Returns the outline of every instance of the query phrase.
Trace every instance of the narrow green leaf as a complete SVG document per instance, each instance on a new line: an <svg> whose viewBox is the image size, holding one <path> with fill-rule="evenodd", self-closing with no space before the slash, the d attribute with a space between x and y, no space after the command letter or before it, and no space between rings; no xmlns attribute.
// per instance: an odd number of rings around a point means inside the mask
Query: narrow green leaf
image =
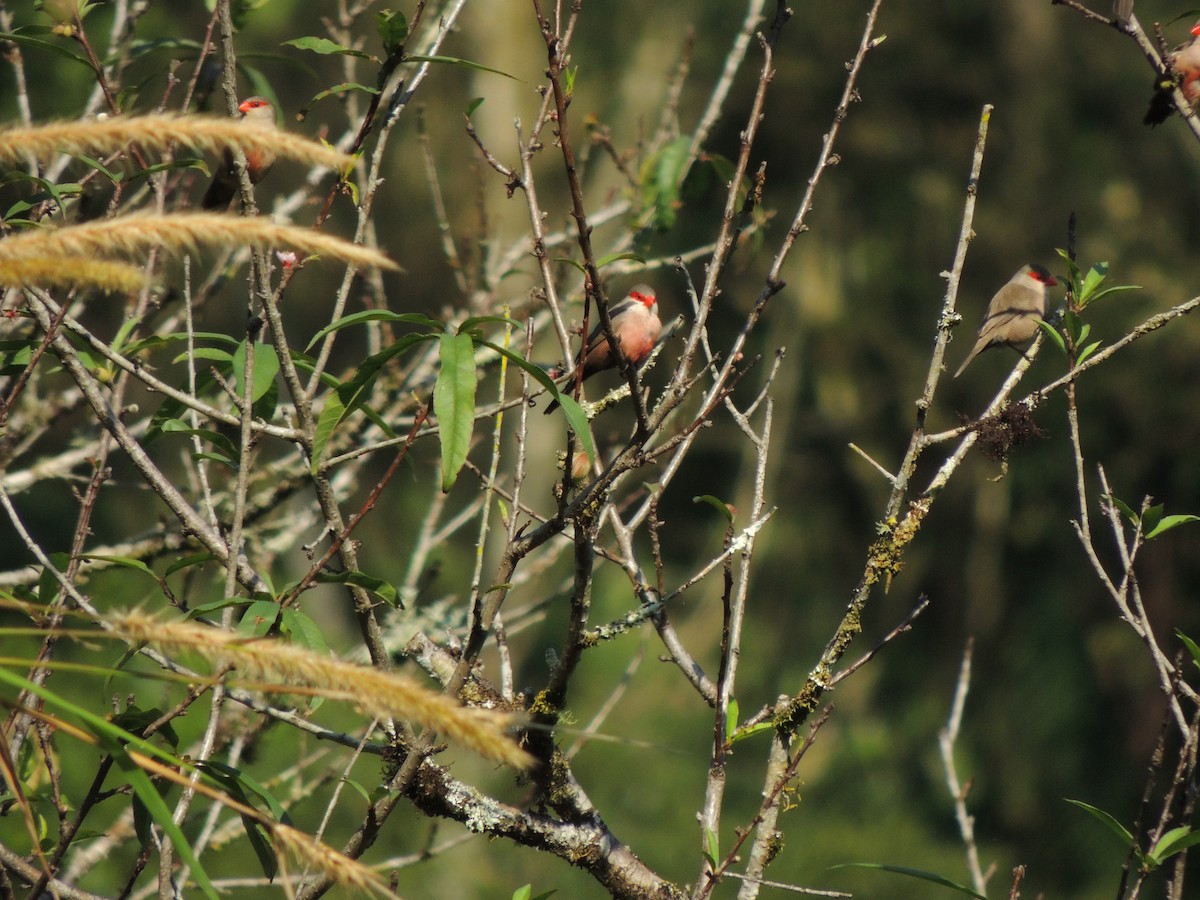
<svg viewBox="0 0 1200 900"><path fill-rule="evenodd" d="M207 562L213 561L217 558L211 553L205 552L184 556L177 559L165 570L164 576L168 576L184 569Z"/></svg>
<svg viewBox="0 0 1200 900"><path fill-rule="evenodd" d="M84 554L81 558L86 560L107 562L118 567L131 569L142 573L159 582L157 574L147 565L142 561L130 557L98 554Z"/></svg>
<svg viewBox="0 0 1200 900"><path fill-rule="evenodd" d="M442 473L442 491L447 492L453 485L469 451L475 415L476 371L474 363L473 341L468 334L449 335L445 334L440 337L440 368L434 395L434 407L440 428Z"/></svg>
<svg viewBox="0 0 1200 900"><path fill-rule="evenodd" d="M442 323L422 314L412 313L397 313L387 310L370 310L356 313L338 319L321 329L310 341L305 349L310 350L329 334L351 326L373 321L384 321L396 324L413 324L440 332L443 328Z"/></svg>
<svg viewBox="0 0 1200 900"><path fill-rule="evenodd" d="M902 875L936 884L980 900L988 900L986 895L978 893L969 887L952 881L938 874L904 866L870 863L847 863L830 868L861 868L879 870Z"/></svg>
<svg viewBox="0 0 1200 900"><path fill-rule="evenodd" d="M63 46L24 34L15 32L0 32L0 40L6 40L20 45L38 50L47 51L87 67L91 71L95 71L88 59L71 51Z"/></svg>
<svg viewBox="0 0 1200 900"><path fill-rule="evenodd" d="M1068 802L1088 812L1117 836L1126 847L1132 846L1134 843L1132 834L1119 822L1107 812L1084 802L1068 798L1063 798Z"/></svg>
<svg viewBox="0 0 1200 900"><path fill-rule="evenodd" d="M485 315L483 316L474 316L467 319L459 326L457 330L460 334L474 331L478 325L491 323L495 324L508 325L518 329L522 323L508 317L499 315Z"/></svg>
<svg viewBox="0 0 1200 900"><path fill-rule="evenodd" d="M1136 524L1140 521L1140 514L1131 507L1112 494L1108 498L1115 508L1116 508L1133 523Z"/></svg>
<svg viewBox="0 0 1200 900"><path fill-rule="evenodd" d="M734 744L758 734L772 730L774 726L771 722L762 722L750 727L740 729L730 738L730 743Z"/></svg>
<svg viewBox="0 0 1200 900"><path fill-rule="evenodd" d="M606 255L596 260L596 265L599 270L614 262L624 260L631 260L640 263L644 263L645 259L640 255L630 252Z"/></svg>
<svg viewBox="0 0 1200 900"><path fill-rule="evenodd" d="M1037 325L1047 337L1059 350L1066 357L1066 345L1063 337L1056 329L1047 322L1039 320Z"/></svg>
<svg viewBox="0 0 1200 900"><path fill-rule="evenodd" d="M333 391L327 396L314 429L314 433L310 465L310 470L314 475L319 472L324 453L329 441L337 427L347 412L347 408L338 391Z"/></svg>
<svg viewBox="0 0 1200 900"><path fill-rule="evenodd" d="M532 378L549 391L557 398L559 394L556 384L546 371L540 366L527 360L518 354L512 351L486 340L477 340L478 345L485 346L504 357L514 364L526 371Z"/></svg>
<svg viewBox="0 0 1200 900"><path fill-rule="evenodd" d="M737 729L739 713L739 705L735 698L731 698L727 708L725 727L725 739L726 743L730 743Z"/></svg>
<svg viewBox="0 0 1200 900"><path fill-rule="evenodd" d="M1160 864L1172 856L1200 843L1200 832L1192 832L1189 826L1180 826L1169 831L1163 835L1148 855L1148 859Z"/></svg>
<svg viewBox="0 0 1200 900"><path fill-rule="evenodd" d="M1142 285L1115 285L1099 291L1089 297L1087 304L1089 306L1101 299L1111 294L1115 293L1142 289Z"/></svg>
<svg viewBox="0 0 1200 900"><path fill-rule="evenodd" d="M1079 296L1080 278L1080 270L1077 264L1064 249L1058 248L1056 251L1066 264L1068 268L1068 279L1077 297Z"/></svg>
<svg viewBox="0 0 1200 900"><path fill-rule="evenodd" d="M1173 514L1162 518L1144 537L1148 540L1157 536L1167 531L1180 525L1196 521L1200 521L1200 516L1185 514Z"/></svg>
<svg viewBox="0 0 1200 900"><path fill-rule="evenodd" d="M300 119L305 119L312 106L324 99L333 96L337 96L351 92L360 92L372 95L377 95L381 92L376 88L353 82L341 82L317 93L299 110L298 115Z"/></svg>
<svg viewBox="0 0 1200 900"><path fill-rule="evenodd" d="M1101 345L1102 341L1096 341L1080 350L1077 355L1076 361L1076 365L1080 364L1095 352Z"/></svg>
<svg viewBox="0 0 1200 900"><path fill-rule="evenodd" d="M1190 654L1195 665L1200 669L1200 646L1194 641L1182 632L1176 629L1175 633L1184 644Z"/></svg>
<svg viewBox="0 0 1200 900"><path fill-rule="evenodd" d="M465 114L468 119L480 106L484 102L485 98L481 97L477 97L472 100L465 109Z"/></svg>
<svg viewBox="0 0 1200 900"><path fill-rule="evenodd" d="M715 868L718 864L719 854L719 844L717 834L710 828L706 828L705 833L706 849L704 854L709 864Z"/></svg>
<svg viewBox="0 0 1200 900"><path fill-rule="evenodd" d="M517 81L522 80L500 70L467 60L454 57L436 55L432 56L418 55L409 55L404 57L404 62L426 62L452 65L495 74Z"/></svg>
<svg viewBox="0 0 1200 900"><path fill-rule="evenodd" d="M714 496L705 494L693 497L692 502L697 504L702 503L706 503L719 511L728 523L732 524L733 520L733 514L729 507L725 502Z"/></svg>
<svg viewBox="0 0 1200 900"><path fill-rule="evenodd" d="M64 699L42 685L36 684L0 668L0 680L43 697L47 703L80 719L106 750L129 780L130 785L153 819L172 842L180 856L192 868L192 875L205 896L217 900L218 895L195 854L145 772L129 756L125 745L132 746L144 753L178 767L183 765L182 761L151 743Z"/></svg>
<svg viewBox="0 0 1200 900"><path fill-rule="evenodd" d="M588 457L590 466L595 461L596 451L591 435L586 415L577 401L566 393L559 393L556 398L559 402L569 427L575 433Z"/></svg>
<svg viewBox="0 0 1200 900"><path fill-rule="evenodd" d="M342 45L327 38L314 36L306 36L282 42L283 46L290 46L309 51L322 55L345 55L371 60L372 56L366 52Z"/></svg>
<svg viewBox="0 0 1200 900"><path fill-rule="evenodd" d="M360 571L348 571L344 572L321 572L316 579L319 583L329 583L348 584L365 589L374 593L386 602L389 606L403 608L398 589L390 582L383 579L372 576Z"/></svg>
<svg viewBox="0 0 1200 900"><path fill-rule="evenodd" d="M1083 278L1078 298L1081 306L1086 306L1091 296L1107 278L1109 267L1108 262L1098 262L1092 266Z"/></svg>

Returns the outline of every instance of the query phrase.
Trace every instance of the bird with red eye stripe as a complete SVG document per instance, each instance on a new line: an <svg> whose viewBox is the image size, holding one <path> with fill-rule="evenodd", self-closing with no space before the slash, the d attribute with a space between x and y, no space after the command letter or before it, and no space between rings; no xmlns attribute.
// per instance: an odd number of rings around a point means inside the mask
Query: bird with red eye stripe
<svg viewBox="0 0 1200 900"><path fill-rule="evenodd" d="M1005 345L1014 347L1030 341L1037 333L1048 308L1049 288L1059 284L1049 271L1037 264L1028 264L1021 268L992 298L978 333L978 338L972 350L954 375L957 379L979 353L994 346Z"/></svg>
<svg viewBox="0 0 1200 900"><path fill-rule="evenodd" d="M216 171L202 201L203 209L222 209L228 206L239 190L239 178L232 150L226 149L221 167ZM277 125L274 105L264 97L251 97L240 103L238 122L252 126L273 128ZM251 184L256 184L264 178L274 163L274 154L251 150L245 151L247 171Z"/></svg>
<svg viewBox="0 0 1200 900"><path fill-rule="evenodd" d="M1170 72L1175 77L1163 76L1155 81L1155 92L1143 122L1153 127L1164 122L1176 109L1173 99L1173 90L1177 82L1187 102L1195 109L1200 102L1200 21L1191 28L1191 39L1178 47L1170 54L1168 60Z"/></svg>
<svg viewBox="0 0 1200 900"><path fill-rule="evenodd" d="M651 353L662 331L662 325L657 312L657 301L654 289L644 284L639 284L630 290L626 297L608 309L613 334L620 343L621 352L632 365L637 366ZM581 380L585 381L596 373L616 367L618 362L601 325L597 325L586 340L587 354L582 363ZM578 373L573 372L563 380L563 385L572 385ZM559 407L558 401L552 401L544 411L547 415Z"/></svg>

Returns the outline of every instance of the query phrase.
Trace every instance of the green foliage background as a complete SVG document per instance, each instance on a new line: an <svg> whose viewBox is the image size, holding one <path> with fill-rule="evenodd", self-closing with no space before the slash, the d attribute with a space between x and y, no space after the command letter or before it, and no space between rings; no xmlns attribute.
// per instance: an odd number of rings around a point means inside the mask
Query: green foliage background
<svg viewBox="0 0 1200 900"><path fill-rule="evenodd" d="M800 683L838 619L858 574L888 487L846 444L854 441L885 465L899 458L910 432L960 220L970 154L982 104L995 104L951 365L967 352L982 305L1015 268L1031 260L1060 271L1068 214L1077 213L1080 262L1109 260L1115 281L1145 286L1097 308L1093 329L1109 341L1148 315L1194 295L1200 280L1200 147L1177 119L1153 131L1140 125L1153 75L1130 41L1046 0L884 2L879 29L888 39L869 59L832 169L755 348L766 357L783 347L770 490L779 509L756 552L756 587L745 644L763 664L744 667L739 700L749 710ZM985 863L995 862L999 888L1015 864L1027 865L1026 893L1081 900L1113 896L1122 856L1116 841L1062 798L1079 798L1131 821L1164 708L1145 655L1101 593L1072 532L1074 477L1060 395L1038 412L1049 439L1018 451L1005 478L977 453L937 504L890 591L870 605L861 649L895 625L923 593L933 602L912 631L830 696L837 710L804 765L774 879L897 898L934 896L928 885L827 866L858 860L910 865L966 881L962 852L935 749L967 637L975 637L975 674L959 754ZM1086 458L1105 465L1116 494L1134 506L1150 494L1176 512L1200 512L1200 418L1195 412L1198 327L1186 320L1143 341L1084 379L1079 388ZM531 120L545 55L528 3L493 0L468 13L446 52L514 75L514 80L447 66L436 69L420 100L461 246L471 253L481 195L492 220L520 229L527 211L481 163L461 124L471 98L486 99L473 117L488 148L511 162L514 114ZM744 11L738 3L586 1L576 52L575 122L593 114L624 148L658 120L665 86L691 28L696 41L680 113L690 127ZM709 717L700 710L685 732L660 727L668 667L644 663L606 734L661 746L659 765L642 772L645 756L619 741L590 744L580 755L579 776L618 834L664 875L686 880L698 865L695 805L705 774ZM867 3L798 0L778 56L763 138L753 157L767 163L766 207L779 215L740 249L722 297L730 326L758 292L774 246L800 198L855 49ZM407 271L386 279L390 309L436 314L459 301L442 254L411 120L398 146L376 217L382 245ZM596 896L595 883L558 861L479 838L403 874L404 896L503 897L525 881L568 897ZM266 77L289 112L341 77L340 62L280 45L318 30L313 2L272 0L248 16L237 40L241 62ZM664 507L668 570L681 575L718 548L725 523L689 497L706 493L745 506L747 469L707 444ZM1160 628L1200 635L1200 529L1181 528L1149 544L1138 567L1150 615ZM27 48L35 118L72 118L90 87L86 70ZM982 408L1015 357L994 350L940 392L929 430L947 428ZM385 501L392 556L370 558L374 571L400 570L435 458L432 446ZM693 184L674 228L648 240L646 255L670 255L711 239L719 219L720 185ZM641 639L633 636L589 656L573 705L582 724L605 699ZM143 39L198 38L207 14L201 2L152 3L140 29ZM713 587L675 614L701 661L714 664L720 625L719 597ZM737 746L727 823L744 822L757 809L762 745ZM708 150L732 158L760 61L754 51ZM47 486L23 499L40 534L68 533L72 502L66 486ZM187 52L148 51L132 108L150 109L164 89L167 62ZM417 851L430 825L413 814L374 855ZM327 625L331 644L347 650L353 629L333 602L310 608ZM154 507L137 498L101 511L96 538ZM668 269L653 275L666 316L686 310L680 278ZM628 605L627 584L600 572L597 603L614 617ZM539 159L545 208L565 211L554 157ZM0 65L0 122L17 118L11 69ZM555 646L563 622L553 614L518 644ZM1174 19L1181 5L1143 0L1136 10L1143 22ZM298 128L313 134L327 118L340 123L335 100L323 100ZM1047 382L1066 365L1047 349L1027 383ZM263 207L299 173L284 168L260 187ZM471 547L445 546L442 572L463 572ZM276 729L254 767L260 779L271 775L271 742L295 739ZM237 333L242 314L232 285L229 319L203 325ZM23 561L10 532L0 528L7 566ZM527 288L535 271L528 263L511 277L514 294ZM12 5L20 25L43 20L26 4ZM376 762L359 764L361 783L373 785ZM328 840L335 846L351 823L334 821ZM21 189L0 187L3 208ZM553 476L550 448L539 462Z"/></svg>

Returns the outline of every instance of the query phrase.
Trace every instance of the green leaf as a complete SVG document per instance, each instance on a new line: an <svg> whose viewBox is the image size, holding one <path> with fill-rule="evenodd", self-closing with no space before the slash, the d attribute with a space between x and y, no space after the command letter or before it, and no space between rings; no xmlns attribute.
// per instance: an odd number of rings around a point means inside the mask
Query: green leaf
<svg viewBox="0 0 1200 900"><path fill-rule="evenodd" d="M1040 319L1037 324L1050 341L1052 341L1065 356L1066 354L1066 345L1063 336L1052 325Z"/></svg>
<svg viewBox="0 0 1200 900"><path fill-rule="evenodd" d="M1200 646L1194 641L1182 632L1176 629L1175 633L1184 644L1190 654L1195 665L1200 669Z"/></svg>
<svg viewBox="0 0 1200 900"><path fill-rule="evenodd" d="M436 339L437 335L429 334L410 334L402 337L388 347L365 360L353 377L340 385L327 396L325 404L319 417L314 436L311 470L314 474L318 472L329 440L338 424L363 405L382 367L394 357L421 343ZM388 434L392 433L390 427L376 416L372 415L372 420Z"/></svg>
<svg viewBox="0 0 1200 900"><path fill-rule="evenodd" d="M1140 520L1140 514L1131 507L1113 495L1109 495L1108 498L1115 508L1128 518L1132 523L1137 524Z"/></svg>
<svg viewBox="0 0 1200 900"><path fill-rule="evenodd" d="M1162 518L1145 536L1146 540L1152 539L1177 526L1191 522L1200 521L1200 516L1185 514L1173 514Z"/></svg>
<svg viewBox="0 0 1200 900"><path fill-rule="evenodd" d="M295 644L320 655L329 655L329 648L325 638L323 630L312 618L301 611L292 607L288 607L284 610L281 621L282 632Z"/></svg>
<svg viewBox="0 0 1200 900"><path fill-rule="evenodd" d="M385 601L389 606L403 608L398 589L390 582L367 574L363 572L354 570L343 572L322 572L315 577L317 582L326 583L349 584L372 592Z"/></svg>
<svg viewBox="0 0 1200 900"><path fill-rule="evenodd" d="M1058 248L1056 251L1066 264L1068 268L1068 281L1077 298L1079 295L1080 283L1080 270L1077 264L1064 249Z"/></svg>
<svg viewBox="0 0 1200 900"><path fill-rule="evenodd" d="M184 556L177 559L165 570L164 576L168 576L184 569L207 562L213 561L217 558L211 553L205 552Z"/></svg>
<svg viewBox="0 0 1200 900"><path fill-rule="evenodd" d="M373 321L382 321L398 324L414 324L439 332L443 329L442 323L423 314L411 313L397 313L387 310L368 310L340 318L321 329L310 341L305 350L310 350L326 336L347 327Z"/></svg>
<svg viewBox="0 0 1200 900"><path fill-rule="evenodd" d="M552 260L556 262L566 263L577 269L580 273L586 276L586 269L583 264L572 259L564 257L557 257Z"/></svg>
<svg viewBox="0 0 1200 900"><path fill-rule="evenodd" d="M265 801L278 821L284 819L284 811L278 801L257 782L232 767L213 761L201 761L196 765L219 784L236 801L246 806L252 806L251 794ZM259 861L260 867L268 880L273 880L277 871L278 860L264 825L256 819L242 813L241 818L248 839Z"/></svg>
<svg viewBox="0 0 1200 900"><path fill-rule="evenodd" d="M710 828L705 828L705 840L706 848L703 854L710 865L714 868L718 865L719 853L719 844L717 834Z"/></svg>
<svg viewBox="0 0 1200 900"><path fill-rule="evenodd" d="M390 58L403 49L404 43L408 35L408 24L402 13L389 10L383 10L377 14L377 31L381 40L386 56Z"/></svg>
<svg viewBox="0 0 1200 900"><path fill-rule="evenodd" d="M310 469L314 475L318 473L326 448L336 429L347 413L347 407L339 391L333 391L327 396L315 426L312 447Z"/></svg>
<svg viewBox="0 0 1200 900"><path fill-rule="evenodd" d="M237 627L239 633L252 637L263 637L273 629L280 618L281 609L278 603L271 600L255 600L248 605Z"/></svg>
<svg viewBox="0 0 1200 900"><path fill-rule="evenodd" d="M686 170L691 140L688 136L680 136L663 147L646 162L640 174L641 193L643 205L654 210L653 227L660 231L667 231L674 225L680 203L680 191Z"/></svg>
<svg viewBox="0 0 1200 900"><path fill-rule="evenodd" d="M445 334L440 337L440 369L434 393L434 407L440 429L442 473L442 490L447 493L453 485L469 451L474 421L477 375L474 360L474 344L469 334L450 335Z"/></svg>
<svg viewBox="0 0 1200 900"><path fill-rule="evenodd" d="M1091 355L1101 346L1102 341L1096 341L1080 350L1077 355L1076 360L1076 365L1080 364Z"/></svg>
<svg viewBox="0 0 1200 900"><path fill-rule="evenodd" d="M988 900L986 895L978 893L970 888L933 873L909 867L874 863L847 863L830 868L863 868L884 871L930 882L953 890L979 900Z"/></svg>
<svg viewBox="0 0 1200 900"><path fill-rule="evenodd" d="M432 56L418 55L409 55L404 57L404 62L426 62L452 65L499 75L517 81L522 80L500 70L467 60L454 57L436 55Z"/></svg>
<svg viewBox="0 0 1200 900"><path fill-rule="evenodd" d="M1165 504L1156 504L1149 507L1142 513L1141 520L1141 526L1144 536L1154 532L1162 519L1165 511Z"/></svg>
<svg viewBox="0 0 1200 900"><path fill-rule="evenodd" d="M196 436L211 444L229 459L236 459L238 455L238 448L229 437L224 434L208 429L196 429L189 427L186 423L176 419L171 419L161 422L161 434L181 434L189 436Z"/></svg>
<svg viewBox="0 0 1200 900"><path fill-rule="evenodd" d="M512 326L515 328L520 328L522 323L508 317L500 315L486 315L480 316L468 317L457 329L459 334L472 332L476 330L476 326L483 324L492 323Z"/></svg>
<svg viewBox="0 0 1200 900"><path fill-rule="evenodd" d="M18 32L0 32L0 40L6 40L27 47L38 50L51 52L64 58L83 65L91 71L95 71L88 59L75 53L63 46L52 42L43 40Z"/></svg>
<svg viewBox="0 0 1200 900"><path fill-rule="evenodd" d="M1133 836L1124 826L1108 813L1087 803L1069 798L1064 798L1068 802L1086 811L1103 824L1119 838L1123 845L1129 847L1134 845Z"/></svg>
<svg viewBox="0 0 1200 900"><path fill-rule="evenodd" d="M645 259L640 255L630 252L606 255L596 260L597 269L600 269L614 262L622 260L631 260L640 263L644 263Z"/></svg>
<svg viewBox="0 0 1200 900"><path fill-rule="evenodd" d="M739 713L739 705L735 698L731 698L727 707L725 727L725 739L726 743L730 743L737 728Z"/></svg>
<svg viewBox="0 0 1200 900"><path fill-rule="evenodd" d="M1192 832L1189 826L1180 826L1165 833L1146 857L1155 864L1160 864L1172 856L1200 843L1200 832Z"/></svg>
<svg viewBox="0 0 1200 900"><path fill-rule="evenodd" d="M31 692L43 698L50 705L66 712L81 720L111 756L127 778L136 796L145 806L150 816L169 838L180 856L192 868L192 876L206 897L218 900L216 891L179 827L174 823L171 813L146 774L129 756L125 745L132 746L149 756L157 758L177 767L184 765L182 761L153 744L62 698L49 689L0 668L0 681Z"/></svg>
<svg viewBox="0 0 1200 900"><path fill-rule="evenodd" d="M595 462L596 452L588 424L587 416L577 401L566 393L558 393L556 397L563 411L568 425L578 438L589 460L589 466Z"/></svg>
<svg viewBox="0 0 1200 900"><path fill-rule="evenodd" d="M282 42L284 46L292 46L298 49L310 51L322 55L345 55L371 60L372 56L366 52L345 46L324 37L306 36Z"/></svg>
<svg viewBox="0 0 1200 900"><path fill-rule="evenodd" d="M279 359L274 346L263 343L254 343L254 366L251 396L252 404L261 399L274 384L279 370ZM236 378L238 395L242 396L244 392L245 354L246 343L242 341L232 359L233 369Z"/></svg>
<svg viewBox="0 0 1200 900"><path fill-rule="evenodd" d="M762 722L750 727L740 729L730 738L729 743L734 744L758 734L772 730L774 727L773 723L769 722Z"/></svg>
<svg viewBox="0 0 1200 900"><path fill-rule="evenodd" d="M300 119L306 118L311 107L322 100L332 96L336 96L355 91L365 93L373 96L382 93L376 88L353 82L341 82L317 93L299 110L298 115Z"/></svg>
<svg viewBox="0 0 1200 900"><path fill-rule="evenodd" d="M1092 266L1084 277L1080 289L1078 299L1081 306L1087 305L1089 297L1093 294L1106 279L1109 271L1109 264L1105 262L1098 262Z"/></svg>
<svg viewBox="0 0 1200 900"><path fill-rule="evenodd" d="M85 554L80 557L86 560L107 562L118 567L132 569L148 576L157 582L159 581L157 574L147 565L142 561L130 557L98 554Z"/></svg>
<svg viewBox="0 0 1200 900"><path fill-rule="evenodd" d="M692 499L693 503L706 503L720 512L728 523L732 524L733 520L733 514L729 507L725 502L714 496L705 494L693 497Z"/></svg>
<svg viewBox="0 0 1200 900"><path fill-rule="evenodd" d="M1089 297L1087 304L1089 305L1093 304L1104 297L1113 293L1143 289L1141 285L1116 285L1100 291Z"/></svg>
<svg viewBox="0 0 1200 900"><path fill-rule="evenodd" d="M485 98L481 97L477 97L472 100L465 109L465 114L468 119L480 106L484 102Z"/></svg>
<svg viewBox="0 0 1200 900"><path fill-rule="evenodd" d="M490 349L504 357L510 362L528 372L530 376L559 399L559 391L555 383L544 368L527 360L518 354L491 342L480 339L477 343Z"/></svg>

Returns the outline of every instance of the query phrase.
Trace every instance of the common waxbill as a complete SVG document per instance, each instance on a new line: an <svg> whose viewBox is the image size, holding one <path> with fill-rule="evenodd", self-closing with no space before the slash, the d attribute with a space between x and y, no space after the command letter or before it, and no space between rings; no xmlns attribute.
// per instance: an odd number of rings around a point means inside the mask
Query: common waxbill
<svg viewBox="0 0 1200 900"><path fill-rule="evenodd" d="M202 208L211 209L227 207L239 190L239 178L232 150L226 149L220 169L216 171L202 201ZM245 99L239 106L239 122L259 127L276 127L275 108L271 101L258 96ZM274 154L245 150L248 176L252 184L257 184L267 173L274 162Z"/></svg>
<svg viewBox="0 0 1200 900"><path fill-rule="evenodd" d="M1029 264L1022 267L992 298L978 333L978 338L971 352L953 376L957 379L979 353L993 346L1002 345L1016 346L1031 340L1039 330L1039 323L1045 315L1048 307L1049 288L1058 283L1048 270L1038 264Z"/></svg>
<svg viewBox="0 0 1200 900"><path fill-rule="evenodd" d="M1200 103L1200 21L1191 28L1191 39L1178 47L1168 55L1169 68L1175 77L1161 77L1155 81L1155 91L1143 121L1146 125L1155 126L1164 122L1175 110L1173 90L1177 82L1187 102L1194 108Z"/></svg>
<svg viewBox="0 0 1200 900"><path fill-rule="evenodd" d="M638 365L649 355L662 331L662 324L658 316L656 296L652 287L641 283L631 289L625 298L608 309L613 333L620 343L622 353L631 364ZM587 355L582 364L582 381L599 372L615 367L618 362L599 323L587 339ZM544 411L547 415L559 407L558 401L552 401ZM576 373L572 372L563 383L569 385L575 381Z"/></svg>

